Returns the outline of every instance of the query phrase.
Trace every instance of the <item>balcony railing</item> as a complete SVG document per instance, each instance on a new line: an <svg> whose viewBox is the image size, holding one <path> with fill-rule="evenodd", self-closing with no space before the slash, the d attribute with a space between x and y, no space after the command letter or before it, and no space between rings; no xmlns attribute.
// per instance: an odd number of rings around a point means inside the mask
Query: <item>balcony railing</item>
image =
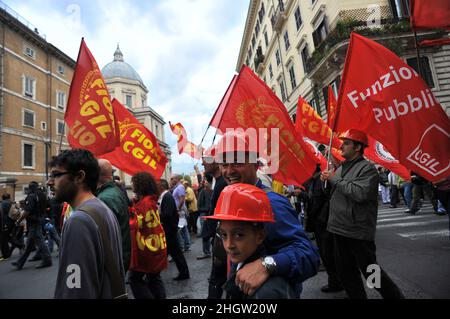
<svg viewBox="0 0 450 319"><path fill-rule="evenodd" d="M278 31L280 31L281 30L283 25L287 18L286 13L285 15L285 10L284 6L281 1L281 3L278 5L277 9L271 18L271 22L273 30Z"/></svg>
<svg viewBox="0 0 450 319"><path fill-rule="evenodd" d="M347 19L338 22L336 26L327 36L322 42L320 42L311 56L307 61L307 70L310 71L314 69L327 55L334 46L339 43L349 39L352 31L355 31L364 36L369 37L375 37L389 34L392 35L403 33L411 31L410 26L409 19L385 19L381 21L381 26L376 28L367 26L367 22ZM395 53L395 48L392 48Z"/></svg>

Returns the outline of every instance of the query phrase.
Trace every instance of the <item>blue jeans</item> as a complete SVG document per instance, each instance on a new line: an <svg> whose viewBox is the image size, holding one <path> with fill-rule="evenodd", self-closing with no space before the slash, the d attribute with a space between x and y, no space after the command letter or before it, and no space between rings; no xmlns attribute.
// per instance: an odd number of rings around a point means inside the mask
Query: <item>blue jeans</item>
<svg viewBox="0 0 450 319"><path fill-rule="evenodd" d="M47 223L44 228L48 236L48 246L50 253L53 252L54 242L56 242L59 250L60 244L60 237L56 230L55 226L53 224L49 223Z"/></svg>
<svg viewBox="0 0 450 319"><path fill-rule="evenodd" d="M402 185L403 187L404 195L405 201L406 199L406 204L408 208L412 208L410 207L412 200L412 190L413 184L410 182L406 182Z"/></svg>
<svg viewBox="0 0 450 319"><path fill-rule="evenodd" d="M184 246L184 250L186 250L190 248L190 237L189 233L188 228L189 227L185 226L179 230L177 235L180 246L182 249Z"/></svg>
<svg viewBox="0 0 450 319"><path fill-rule="evenodd" d="M42 227L40 223L39 224L35 223L37 224L32 224L28 225L28 239L26 245L25 251L23 255L21 255L17 262L21 266L23 266L28 258L33 248L37 245L37 254L42 257L43 262L51 263L51 258L50 253L46 244L45 243L43 235Z"/></svg>

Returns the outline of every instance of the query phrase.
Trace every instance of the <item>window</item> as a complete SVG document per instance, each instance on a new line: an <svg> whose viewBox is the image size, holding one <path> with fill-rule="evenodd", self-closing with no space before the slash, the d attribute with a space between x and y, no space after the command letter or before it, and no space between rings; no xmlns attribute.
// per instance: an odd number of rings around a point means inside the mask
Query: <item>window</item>
<svg viewBox="0 0 450 319"><path fill-rule="evenodd" d="M316 99L312 99L309 103L318 114L321 118L322 116L322 114L319 104Z"/></svg>
<svg viewBox="0 0 450 319"><path fill-rule="evenodd" d="M41 124L41 129L42 131L46 131L47 129L47 127L46 122L42 121Z"/></svg>
<svg viewBox="0 0 450 319"><path fill-rule="evenodd" d="M273 77L273 71L271 63L269 66L269 74L271 80Z"/></svg>
<svg viewBox="0 0 450 319"><path fill-rule="evenodd" d="M296 120L296 114L292 114L291 118L293 123L295 124Z"/></svg>
<svg viewBox="0 0 450 319"><path fill-rule="evenodd" d="M282 101L284 102L286 99L286 90L284 81L280 78L279 81L281 93Z"/></svg>
<svg viewBox="0 0 450 319"><path fill-rule="evenodd" d="M296 81L294 67L293 63L289 68L289 72L292 88L293 91L296 87L297 86Z"/></svg>
<svg viewBox="0 0 450 319"><path fill-rule="evenodd" d="M409 15L409 1L407 0L389 0L390 5L394 18L401 18L408 17Z"/></svg>
<svg viewBox="0 0 450 319"><path fill-rule="evenodd" d="M142 107L144 108L146 105L146 101L145 97L142 97Z"/></svg>
<svg viewBox="0 0 450 319"><path fill-rule="evenodd" d="M158 139L159 137L159 128L158 124L155 124L155 134Z"/></svg>
<svg viewBox="0 0 450 319"><path fill-rule="evenodd" d="M65 70L63 66L59 65L58 68L58 73L63 74L64 74Z"/></svg>
<svg viewBox="0 0 450 319"><path fill-rule="evenodd" d="M327 21L326 17L324 17L323 20L315 30L313 33L313 38L315 47L318 47L322 41L326 38L327 34L328 34Z"/></svg>
<svg viewBox="0 0 450 319"><path fill-rule="evenodd" d="M62 92L57 92L57 108L61 110L64 110L66 105L66 93Z"/></svg>
<svg viewBox="0 0 450 319"><path fill-rule="evenodd" d="M64 135L65 133L65 122L63 120L57 119L56 118L56 123L57 135Z"/></svg>
<svg viewBox="0 0 450 319"><path fill-rule="evenodd" d="M264 38L266 46L267 48L269 46L268 35L267 36L267 31L264 31Z"/></svg>
<svg viewBox="0 0 450 319"><path fill-rule="evenodd" d="M29 168L34 169L35 165L35 147L34 143L22 141L22 167L25 168Z"/></svg>
<svg viewBox="0 0 450 319"><path fill-rule="evenodd" d="M276 53L276 59L277 65L278 67L281 63L281 59L279 50L277 50Z"/></svg>
<svg viewBox="0 0 450 319"><path fill-rule="evenodd" d="M35 113L32 111L27 109L23 109L23 126L33 128L35 127Z"/></svg>
<svg viewBox="0 0 450 319"><path fill-rule="evenodd" d="M30 98L33 98L34 100L35 94L35 88L36 80L30 77L26 76L24 76L24 80L23 84L24 88L24 95Z"/></svg>
<svg viewBox="0 0 450 319"><path fill-rule="evenodd" d="M260 28L260 24L258 20L257 19L255 28L255 32L256 38L259 34Z"/></svg>
<svg viewBox="0 0 450 319"><path fill-rule="evenodd" d="M286 51L289 49L290 45L288 33L287 29L284 34L284 39Z"/></svg>
<svg viewBox="0 0 450 319"><path fill-rule="evenodd" d="M26 45L24 49L24 53L25 55L34 59L35 59L35 53L34 49L27 45Z"/></svg>
<svg viewBox="0 0 450 319"><path fill-rule="evenodd" d="M125 105L130 108L132 107L132 96L127 94L126 97L126 101Z"/></svg>
<svg viewBox="0 0 450 319"><path fill-rule="evenodd" d="M307 62L309 58L308 46L307 43L301 51L301 57L305 74L309 72L309 67Z"/></svg>
<svg viewBox="0 0 450 319"><path fill-rule="evenodd" d="M253 35L252 40L252 46L254 50L256 44L256 40L255 35Z"/></svg>
<svg viewBox="0 0 450 319"><path fill-rule="evenodd" d="M259 20L262 21L263 21L263 20L265 13L264 3L262 3L261 6L261 8L258 14L259 14Z"/></svg>
<svg viewBox="0 0 450 319"><path fill-rule="evenodd" d="M420 59L421 72L419 73L425 81L430 88L434 88L435 86L433 78L432 70L431 69L429 59L427 56L421 56ZM412 58L409 58L406 60L408 65L418 72L417 59L416 57Z"/></svg>
<svg viewBox="0 0 450 319"><path fill-rule="evenodd" d="M302 24L301 14L300 9L298 6L297 8L294 15L295 17L296 26L297 30L299 30Z"/></svg>

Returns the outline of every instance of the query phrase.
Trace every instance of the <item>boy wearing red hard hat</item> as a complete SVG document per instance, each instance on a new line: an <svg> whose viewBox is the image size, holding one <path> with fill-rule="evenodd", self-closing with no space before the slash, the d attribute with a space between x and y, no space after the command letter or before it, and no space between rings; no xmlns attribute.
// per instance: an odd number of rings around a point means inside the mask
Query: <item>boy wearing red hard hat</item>
<svg viewBox="0 0 450 319"><path fill-rule="evenodd" d="M231 275L223 287L227 294L227 299L285 299L294 298L295 292L286 279L280 276L273 276L263 283L259 289L251 296L244 294L244 287L239 287L236 283L236 273L246 264L261 259L266 256L264 241L266 237L266 231L264 227L264 223L275 223L274 217L269 199L265 191L255 186L247 184L238 183L226 187L222 192L220 196L213 216L206 216L205 219L212 219L220 221L219 228L219 233L222 240L224 248L232 263L237 265L236 269Z"/></svg>

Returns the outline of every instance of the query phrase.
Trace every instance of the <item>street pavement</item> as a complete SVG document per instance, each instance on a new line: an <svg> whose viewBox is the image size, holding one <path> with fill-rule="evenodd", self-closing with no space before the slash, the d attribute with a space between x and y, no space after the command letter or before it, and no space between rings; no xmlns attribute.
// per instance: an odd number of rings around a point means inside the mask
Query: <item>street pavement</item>
<svg viewBox="0 0 450 319"><path fill-rule="evenodd" d="M403 291L407 298L419 299L450 298L450 253L449 220L448 216L438 216L432 213L431 204L423 207L421 212L413 216L403 213L405 207L389 208L385 205L380 206L376 239L378 262ZM18 249L13 256L7 260L0 261L0 299L10 298L39 299L52 298L56 279L58 258L57 251L53 253L53 267L41 269L33 269L39 262L27 262L24 268L20 271L15 270L11 263L18 258ZM191 275L191 279L177 282L171 279L178 274L174 263L170 263L168 268L162 275L168 298L173 299L203 299L207 297L208 280L211 264L211 259L196 260L196 256L201 254L201 239L191 234L192 244L191 251L185 252ZM325 294L320 291L320 287L326 284L326 272L320 271L317 275L305 281L302 299L342 299L346 296L344 292ZM366 288L369 299L379 299L380 295L372 289ZM128 286L131 298L131 292Z"/></svg>

